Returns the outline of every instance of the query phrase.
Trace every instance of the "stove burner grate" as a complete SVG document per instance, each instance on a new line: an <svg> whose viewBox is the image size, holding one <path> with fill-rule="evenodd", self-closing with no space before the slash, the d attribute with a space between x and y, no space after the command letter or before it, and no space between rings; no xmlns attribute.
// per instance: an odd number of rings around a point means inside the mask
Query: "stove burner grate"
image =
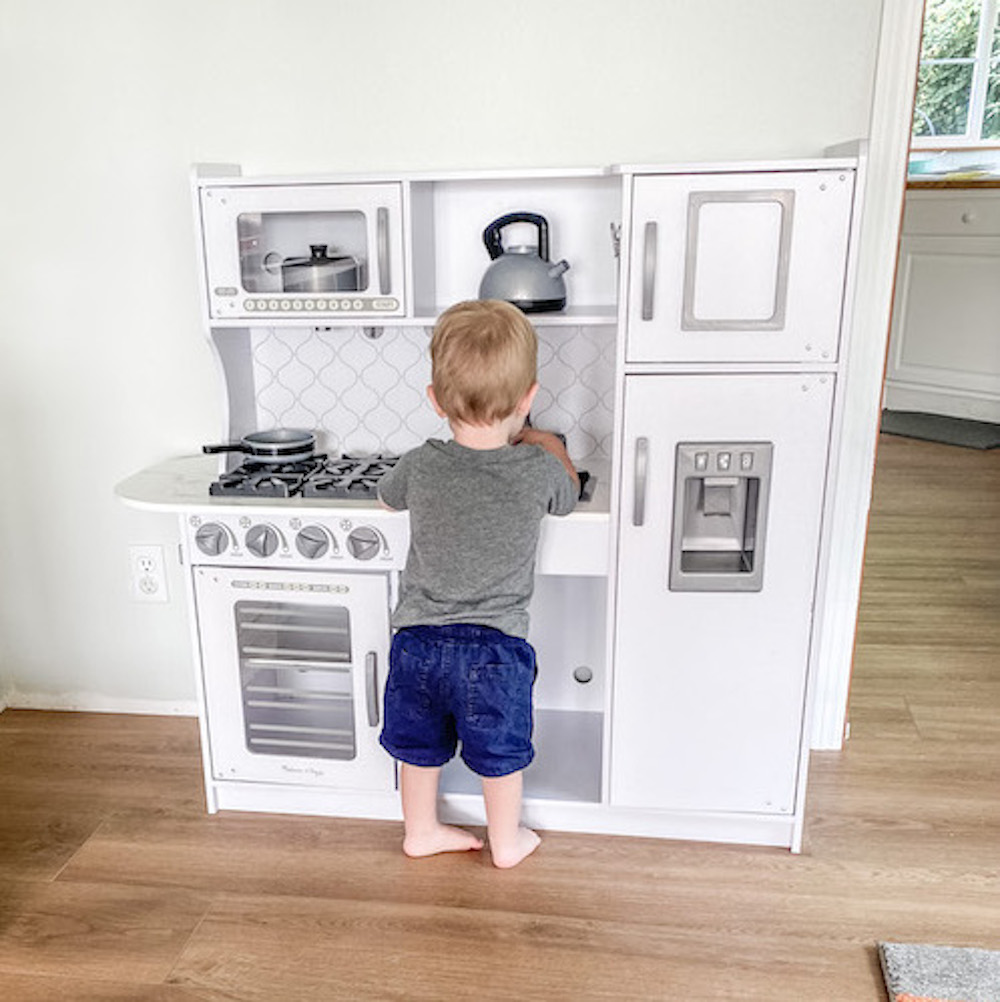
<svg viewBox="0 0 1000 1002"><path fill-rule="evenodd" d="M378 480L395 465L399 457L346 457L327 461L324 468L305 482L302 492L303 497L347 499L374 499Z"/></svg>
<svg viewBox="0 0 1000 1002"><path fill-rule="evenodd" d="M376 498L376 483L399 459L394 456L342 457L329 459L324 455L315 455L307 460L284 464L268 464L250 461L222 475L209 486L210 496L276 498L300 497L369 500Z"/></svg>

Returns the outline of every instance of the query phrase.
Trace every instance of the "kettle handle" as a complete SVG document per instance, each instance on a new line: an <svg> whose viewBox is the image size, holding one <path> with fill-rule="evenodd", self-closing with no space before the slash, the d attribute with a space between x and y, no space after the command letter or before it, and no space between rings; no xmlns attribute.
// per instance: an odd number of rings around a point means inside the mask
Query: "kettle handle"
<svg viewBox="0 0 1000 1002"><path fill-rule="evenodd" d="M492 222L483 233L483 240L491 260L495 260L503 254L500 232L507 225L518 222L524 222L534 225L538 228L539 236L538 255L544 261L549 261L549 240L547 220L541 215L525 212L514 212L500 217Z"/></svg>

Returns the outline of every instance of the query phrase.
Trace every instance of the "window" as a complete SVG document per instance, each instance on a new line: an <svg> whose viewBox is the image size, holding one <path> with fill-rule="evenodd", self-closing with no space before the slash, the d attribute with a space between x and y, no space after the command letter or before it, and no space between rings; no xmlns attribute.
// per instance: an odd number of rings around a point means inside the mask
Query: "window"
<svg viewBox="0 0 1000 1002"><path fill-rule="evenodd" d="M927 0L924 14L923 37L913 124L913 146L972 145L1000 140L1000 28L998 24L998 0Z"/></svg>

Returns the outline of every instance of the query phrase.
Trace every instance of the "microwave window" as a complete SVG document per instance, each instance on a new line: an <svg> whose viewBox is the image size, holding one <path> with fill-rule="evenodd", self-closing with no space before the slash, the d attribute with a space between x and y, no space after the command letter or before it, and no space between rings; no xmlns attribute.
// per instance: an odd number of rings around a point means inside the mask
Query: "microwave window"
<svg viewBox="0 0 1000 1002"><path fill-rule="evenodd" d="M358 211L283 212L243 213L237 217L240 271L243 288L248 293L301 293L308 294L365 292L369 286L368 263L370 254L365 213Z"/></svg>

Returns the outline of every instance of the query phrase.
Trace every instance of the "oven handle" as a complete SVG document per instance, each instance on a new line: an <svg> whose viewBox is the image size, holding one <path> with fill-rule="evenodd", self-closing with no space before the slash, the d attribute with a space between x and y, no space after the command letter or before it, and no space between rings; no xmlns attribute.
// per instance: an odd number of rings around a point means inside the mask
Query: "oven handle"
<svg viewBox="0 0 1000 1002"><path fill-rule="evenodd" d="M365 661L367 712L369 726L374 727L379 725L378 684L377 651L369 651L366 655Z"/></svg>

